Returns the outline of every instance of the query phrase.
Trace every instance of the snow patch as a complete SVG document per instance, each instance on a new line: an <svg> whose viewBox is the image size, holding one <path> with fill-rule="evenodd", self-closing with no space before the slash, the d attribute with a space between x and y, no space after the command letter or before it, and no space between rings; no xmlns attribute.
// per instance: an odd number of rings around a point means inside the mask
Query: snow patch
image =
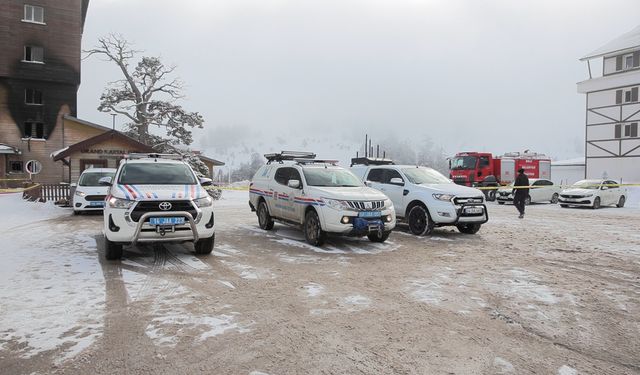
<svg viewBox="0 0 640 375"><path fill-rule="evenodd" d="M578 374L577 370L567 365L562 365L558 370L558 375L576 375Z"/></svg>
<svg viewBox="0 0 640 375"><path fill-rule="evenodd" d="M493 364L498 370L500 374L510 373L514 371L514 367L511 363L504 359L500 357L496 357L494 360Z"/></svg>
<svg viewBox="0 0 640 375"><path fill-rule="evenodd" d="M308 297L315 297L323 293L325 289L325 287L319 284L315 283L310 283L302 287L306 292Z"/></svg>

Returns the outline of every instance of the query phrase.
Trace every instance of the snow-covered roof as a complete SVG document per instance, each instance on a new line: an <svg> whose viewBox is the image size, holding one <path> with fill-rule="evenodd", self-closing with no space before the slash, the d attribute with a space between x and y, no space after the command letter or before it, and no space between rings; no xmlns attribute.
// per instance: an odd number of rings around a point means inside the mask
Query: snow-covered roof
<svg viewBox="0 0 640 375"><path fill-rule="evenodd" d="M583 157L578 157L580 158L575 158L564 160L557 161L553 161L552 160L551 165L556 166L584 166L585 164L585 158Z"/></svg>
<svg viewBox="0 0 640 375"><path fill-rule="evenodd" d="M21 153L20 150L8 145L0 143L0 154L19 154Z"/></svg>
<svg viewBox="0 0 640 375"><path fill-rule="evenodd" d="M67 150L68 150L69 147L68 146L61 149L55 151L50 154L50 156L52 159L56 157L59 154Z"/></svg>
<svg viewBox="0 0 640 375"><path fill-rule="evenodd" d="M623 34L588 54L580 59L582 61L602 56L613 53L629 51L633 49L640 48L640 25L626 33Z"/></svg>

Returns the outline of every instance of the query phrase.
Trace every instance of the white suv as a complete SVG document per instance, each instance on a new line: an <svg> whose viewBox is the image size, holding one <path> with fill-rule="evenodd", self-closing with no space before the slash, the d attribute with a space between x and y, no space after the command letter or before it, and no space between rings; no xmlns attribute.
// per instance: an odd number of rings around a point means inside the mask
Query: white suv
<svg viewBox="0 0 640 375"><path fill-rule="evenodd" d="M393 202L398 219L406 221L412 233L416 235L423 235L430 234L436 226L456 226L461 233L474 234L489 220L483 193L478 189L457 185L434 169L412 165L394 165L391 160L381 159L357 158L352 160L352 172L358 176L369 186L386 194Z"/></svg>
<svg viewBox="0 0 640 375"><path fill-rule="evenodd" d="M148 154L131 154L121 161L114 178L106 177L99 180L102 184L110 186L106 200L104 215L105 254L107 259L119 259L122 255L122 245L127 244L165 242L193 242L196 254L209 254L213 249L215 237L213 205L213 200L202 186L212 183L210 179L199 179L189 165L178 155Z"/></svg>
<svg viewBox="0 0 640 375"><path fill-rule="evenodd" d="M367 187L350 171L336 165L337 161L327 160L315 160L315 154L282 151L282 153L264 155L269 162L256 172L250 185L249 204L252 210L257 212L259 225L262 229L271 230L274 225L274 220L287 224L302 226L307 242L315 246L320 246L324 243L327 233L358 236L367 236L372 242L385 242L396 223L393 203L383 193Z"/></svg>

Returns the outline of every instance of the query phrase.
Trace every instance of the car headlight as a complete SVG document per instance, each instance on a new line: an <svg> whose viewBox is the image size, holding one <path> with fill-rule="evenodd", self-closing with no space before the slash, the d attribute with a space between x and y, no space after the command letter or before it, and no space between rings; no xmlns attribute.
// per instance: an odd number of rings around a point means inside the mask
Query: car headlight
<svg viewBox="0 0 640 375"><path fill-rule="evenodd" d="M213 202L213 200L210 195L209 197L208 195L205 197L193 200L194 204L199 208L208 207L212 206Z"/></svg>
<svg viewBox="0 0 640 375"><path fill-rule="evenodd" d="M437 194L433 194L433 197L438 200L445 201L451 201L455 196L456 195L448 194L443 194L435 193Z"/></svg>
<svg viewBox="0 0 640 375"><path fill-rule="evenodd" d="M584 197L591 197L594 195L592 194L588 194L584 195Z"/></svg>
<svg viewBox="0 0 640 375"><path fill-rule="evenodd" d="M75 195L82 197L86 196L86 193L85 193L81 191L76 190L75 193Z"/></svg>
<svg viewBox="0 0 640 375"><path fill-rule="evenodd" d="M135 202L136 201L112 197L108 200L109 207L113 208L126 209L130 208Z"/></svg>
<svg viewBox="0 0 640 375"><path fill-rule="evenodd" d="M384 202L384 208L389 208L393 207L393 203L392 200L388 199L385 199Z"/></svg>
<svg viewBox="0 0 640 375"><path fill-rule="evenodd" d="M348 204L344 201L324 198L324 200L329 207L333 209L340 210L349 210L350 208Z"/></svg>

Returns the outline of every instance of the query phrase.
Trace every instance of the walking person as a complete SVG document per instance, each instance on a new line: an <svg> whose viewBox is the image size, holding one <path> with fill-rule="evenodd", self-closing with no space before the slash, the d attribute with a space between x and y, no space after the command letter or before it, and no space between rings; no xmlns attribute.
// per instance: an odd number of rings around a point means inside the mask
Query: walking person
<svg viewBox="0 0 640 375"><path fill-rule="evenodd" d="M514 199L513 201L520 214L518 218L522 219L524 218L525 210L525 200L529 193L529 180L525 173L523 168L518 169L518 175L515 180L514 185Z"/></svg>

